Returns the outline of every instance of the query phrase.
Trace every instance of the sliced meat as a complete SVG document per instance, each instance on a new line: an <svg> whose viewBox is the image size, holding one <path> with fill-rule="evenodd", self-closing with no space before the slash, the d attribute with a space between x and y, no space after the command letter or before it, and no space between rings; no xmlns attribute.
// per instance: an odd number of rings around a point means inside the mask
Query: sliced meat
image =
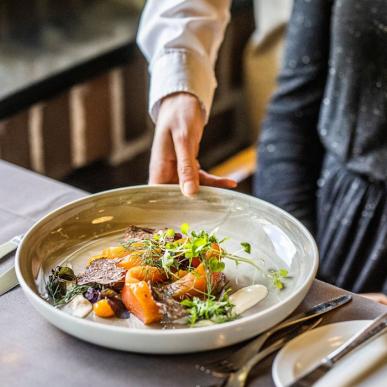
<svg viewBox="0 0 387 387"><path fill-rule="evenodd" d="M89 283L96 283L104 285L109 285L115 287L119 287L123 285L125 278L126 270L116 265L122 260L120 259L106 259L102 258L93 261L87 268L85 272L77 276L77 284L82 285Z"/></svg>
<svg viewBox="0 0 387 387"><path fill-rule="evenodd" d="M170 297L166 291L165 292L165 287L161 287L157 288L152 285L152 293L157 305L158 305L160 312L162 316L162 322L171 322L182 319L188 315L184 307L177 301Z"/></svg>
<svg viewBox="0 0 387 387"><path fill-rule="evenodd" d="M225 288L227 288L226 276L225 275L222 271L221 273L216 273L219 274L213 284L212 290L212 294L216 296L217 296L223 292Z"/></svg>
<svg viewBox="0 0 387 387"><path fill-rule="evenodd" d="M140 240L149 239L153 236L156 231L156 230L152 228L140 227L133 225L132 225L127 228L124 238L124 241L129 241L127 240L133 239Z"/></svg>

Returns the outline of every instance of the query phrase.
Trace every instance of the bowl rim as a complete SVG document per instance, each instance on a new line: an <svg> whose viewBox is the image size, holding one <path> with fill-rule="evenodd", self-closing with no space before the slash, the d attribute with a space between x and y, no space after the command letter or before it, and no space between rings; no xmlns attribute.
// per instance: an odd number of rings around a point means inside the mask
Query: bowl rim
<svg viewBox="0 0 387 387"><path fill-rule="evenodd" d="M21 266L21 256L26 242L39 226L44 222L49 222L60 213L65 211L74 206L81 205L85 202L115 193L139 190L149 190L159 189L166 190L170 189L181 190L178 184L158 184L156 185L137 185L107 190L74 200L51 211L42 217L31 226L25 234L16 252L15 263L15 267L17 278L24 292L31 301L46 309L50 313L57 315L70 323L80 324L86 327L112 333L120 333L128 335L134 334L138 336L170 336L191 335L208 332L215 332L219 330L232 329L249 323L270 314L274 310L291 301L298 298L299 294L303 292L306 287L310 287L316 275L319 262L319 252L315 241L311 234L303 224L293 216L280 208L263 200L247 194L220 188L203 186L200 187L201 192L225 194L235 197L243 198L244 200L258 202L262 205L281 214L290 221L296 224L301 230L311 245L313 253L311 254L312 264L312 269L303 281L294 292L279 302L264 310L248 316L241 317L225 323L201 327L191 327L175 329L142 329L104 324L98 322L75 317L55 307L45 300L39 295L28 285L23 276Z"/></svg>

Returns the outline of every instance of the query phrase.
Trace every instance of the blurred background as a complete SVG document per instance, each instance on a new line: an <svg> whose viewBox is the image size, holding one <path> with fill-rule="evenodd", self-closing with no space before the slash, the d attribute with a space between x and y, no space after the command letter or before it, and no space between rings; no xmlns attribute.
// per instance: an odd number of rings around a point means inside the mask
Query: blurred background
<svg viewBox="0 0 387 387"><path fill-rule="evenodd" d="M148 116L147 107L148 76L146 63L135 43L136 31L144 0L0 0L0 158L91 192L128 185L146 183L153 126ZM232 18L219 54L216 70L219 85L216 94L210 119L205 131L199 159L203 167L221 175L231 176L241 182L240 190L249 192L251 176L255 168L255 144L267 102L273 90L281 56L283 37L292 0L233 0Z"/></svg>

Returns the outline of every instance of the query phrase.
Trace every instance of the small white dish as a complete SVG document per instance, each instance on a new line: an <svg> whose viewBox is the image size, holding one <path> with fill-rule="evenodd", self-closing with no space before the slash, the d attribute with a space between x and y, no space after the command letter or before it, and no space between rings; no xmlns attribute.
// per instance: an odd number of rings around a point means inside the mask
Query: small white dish
<svg viewBox="0 0 387 387"><path fill-rule="evenodd" d="M355 321L348 321L326 325L303 334L289 342L277 355L273 363L272 374L276 387L282 387L287 386L318 363L327 355L347 341L372 321L366 320L359 320ZM362 348L350 354L343 359L326 375L315 384L316 387L341 387L345 386L358 387L381 387L387 385L387 332Z"/></svg>

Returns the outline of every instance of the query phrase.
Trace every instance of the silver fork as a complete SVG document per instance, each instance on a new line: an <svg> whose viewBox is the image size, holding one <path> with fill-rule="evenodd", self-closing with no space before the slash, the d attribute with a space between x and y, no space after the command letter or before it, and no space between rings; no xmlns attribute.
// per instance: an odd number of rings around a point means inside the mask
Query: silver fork
<svg viewBox="0 0 387 387"><path fill-rule="evenodd" d="M238 371L230 373L227 377L222 383L219 387L244 387L246 383L248 376L251 371L258 363L271 354L277 351L285 345L285 344L299 335L304 333L309 330L313 329L321 323L322 317L316 321L309 323L304 324L294 329L281 337L268 347L256 354L247 361Z"/></svg>
<svg viewBox="0 0 387 387"><path fill-rule="evenodd" d="M196 368L203 372L217 376L221 376L226 373L235 372L245 364L248 359L255 355L259 351L270 336L281 330L326 313L351 301L352 297L349 295L344 295L319 304L314 306L305 312L301 313L289 318L265 332L244 346L239 350L227 357L216 361L203 364L196 365Z"/></svg>

